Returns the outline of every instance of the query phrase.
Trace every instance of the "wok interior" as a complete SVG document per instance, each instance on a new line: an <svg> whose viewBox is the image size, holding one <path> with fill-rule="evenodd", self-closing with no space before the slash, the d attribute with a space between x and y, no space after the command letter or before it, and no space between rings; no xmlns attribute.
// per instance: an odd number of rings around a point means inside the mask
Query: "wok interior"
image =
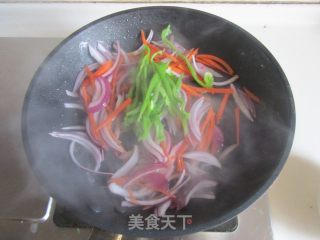
<svg viewBox="0 0 320 240"><path fill-rule="evenodd" d="M178 235L203 230L226 220L236 215L251 202L262 194L279 172L287 156L287 152L292 140L294 113L290 90L284 76L277 63L261 44L238 27L220 18L193 10L165 7L167 8L149 8L133 10L108 17L88 26L65 41L56 49L42 65L33 80L26 97L23 116L23 133L27 154L32 165L40 180L48 190L59 202L73 209L75 214L85 221L98 227L125 234L145 236L158 235ZM133 212L148 215L151 211L134 210L124 213L118 208L120 200L108 193L103 185L93 187L87 174L76 168L69 158L68 149L69 142L51 138L47 133L72 124L84 124L82 113L63 109L63 102L69 101L64 91L72 88L77 72L86 64L92 62L85 47L81 47L87 42L95 45L98 40L103 41L109 46L116 40L120 40L121 46L126 50L132 50L140 45L138 38L140 29L148 30L153 29L158 34L167 24L171 24L177 40L189 47L199 47L201 52L213 53L228 61L240 78L240 84L255 92L264 103L257 107L257 117L254 123L250 123L245 118L241 118L241 146L224 164L222 169L214 172L219 183L215 200L193 200L179 214L191 214L194 222L183 232L170 230L154 232L150 231L128 231L128 216ZM91 209L97 205L103 212L95 213ZM227 142L232 142L230 134L226 133ZM103 183L106 179L98 179Z"/></svg>

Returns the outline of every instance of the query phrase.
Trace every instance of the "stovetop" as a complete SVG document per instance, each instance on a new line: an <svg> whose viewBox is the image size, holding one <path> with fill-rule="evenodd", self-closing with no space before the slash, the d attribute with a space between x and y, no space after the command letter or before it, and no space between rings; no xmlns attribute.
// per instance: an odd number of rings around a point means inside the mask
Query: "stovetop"
<svg viewBox="0 0 320 240"><path fill-rule="evenodd" d="M65 227L57 226L53 221L56 206L54 202L51 198L49 206L48 217L44 222L32 222L29 220L14 221L5 219L0 219L0 228L2 239L41 240L45 239L48 240L65 239L76 240L118 240L122 239L131 240L148 240L148 238L135 238L109 232L86 226L73 226ZM220 232L217 228L207 231L179 237L165 238L155 238L159 240L170 240L237 240L241 239L250 240L256 240L258 239L269 240L273 239L270 223L268 204L267 197L264 196L243 212L238 217L238 227L232 232Z"/></svg>
<svg viewBox="0 0 320 240"><path fill-rule="evenodd" d="M63 211L45 191L32 173L24 152L21 136L20 122L22 105L25 93L34 73L41 62L54 47L62 40L60 39L36 38L0 38L0 94L1 98L0 105L0 151L2 164L0 170L0 225L1 239L42 239L50 240L63 239L77 240L120 239L131 239L124 236L105 232L91 227L75 223L75 219L68 219ZM188 240L199 239L232 240L239 239L254 240L259 239L272 240L272 232L270 222L267 197L264 196L236 218L216 228L209 231L173 238Z"/></svg>

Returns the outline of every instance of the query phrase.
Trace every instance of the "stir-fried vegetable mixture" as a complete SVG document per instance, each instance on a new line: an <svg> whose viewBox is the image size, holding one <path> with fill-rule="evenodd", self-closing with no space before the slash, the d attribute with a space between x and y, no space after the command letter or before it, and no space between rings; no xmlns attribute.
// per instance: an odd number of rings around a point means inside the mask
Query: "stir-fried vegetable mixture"
<svg viewBox="0 0 320 240"><path fill-rule="evenodd" d="M168 208L182 209L192 198L215 199L214 191L215 181L211 170L220 168L222 161L240 145L240 111L248 120L253 121L256 116L254 103L260 104L260 99L246 88L241 89L233 84L239 78L229 64L222 59L212 54L202 54L198 48L187 49L173 39L170 26L163 30L159 39L155 39L152 29L147 38L141 30L142 46L135 51L127 53L120 46L119 41L113 45L114 53L100 43L95 47L89 45L89 52L95 62L84 67L77 76L73 90L65 93L76 101L63 104L68 108L86 111L87 117L84 126L71 126L63 128L62 131L49 133L54 137L70 140L70 156L74 163L85 171L106 176L106 184L111 192L122 197L122 207L142 206L146 209L153 207L157 215L164 215ZM234 144L224 147L224 135L221 125L223 121L234 121ZM109 161L107 155L113 153L122 166L113 172L101 171L102 162ZM79 160L76 153L76 147L85 149L93 156L85 162ZM136 140L132 147L125 143L130 134L135 135ZM231 116L225 114L226 108L233 108ZM219 101L218 108L212 101ZM232 97L235 103L230 103Z"/></svg>

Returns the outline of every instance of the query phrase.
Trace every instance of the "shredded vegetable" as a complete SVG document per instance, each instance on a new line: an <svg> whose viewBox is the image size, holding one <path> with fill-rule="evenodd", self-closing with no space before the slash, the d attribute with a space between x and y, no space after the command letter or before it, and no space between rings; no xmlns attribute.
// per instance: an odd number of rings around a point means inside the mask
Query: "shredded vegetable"
<svg viewBox="0 0 320 240"><path fill-rule="evenodd" d="M141 205L143 210L153 207L156 215L163 216L168 209L174 208L178 210L184 207L196 197L211 201L215 198L214 187L218 184L212 170L219 170L228 156L240 146L241 136L241 114L253 122L256 116L255 103L261 104L261 99L245 87L241 88L238 83L240 78L225 60L212 54L201 53L201 48L187 49L173 39L170 25L163 30L158 39L152 29L147 38L141 29L141 45L137 50L126 53L116 41L112 46L114 50L106 48L100 41L97 46L89 45L88 52L95 62L85 65L77 76L72 90L66 90L68 101L63 104L67 111L77 111L82 110L87 114L83 125L72 124L49 134L53 137L70 141L69 153L71 161L78 167L84 171L106 177L106 182L110 192L122 198L122 206L127 208ZM225 125L228 121L232 123L228 125L234 132L234 140L225 147L224 137ZM113 166L120 166L114 171L102 171L105 161L120 161ZM92 159L81 160L76 152L76 146L89 152ZM119 158L108 158L110 153ZM132 135L135 141L129 143ZM113 162L108 162L107 166L112 166Z"/></svg>

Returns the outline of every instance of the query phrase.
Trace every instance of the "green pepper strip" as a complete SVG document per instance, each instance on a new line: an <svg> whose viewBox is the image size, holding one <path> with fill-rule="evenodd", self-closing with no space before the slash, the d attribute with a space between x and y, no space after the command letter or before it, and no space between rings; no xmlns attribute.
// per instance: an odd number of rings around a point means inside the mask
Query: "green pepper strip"
<svg viewBox="0 0 320 240"><path fill-rule="evenodd" d="M157 52L150 57L150 48L145 45L146 53L141 59L134 78L134 82L129 92L129 96L133 99L133 101L126 114L125 119L125 124L128 126L135 125L135 130L139 140L145 139L149 134L153 127L157 138L160 141L164 140L164 126L161 120L168 110L169 114L174 117L179 117L185 134L187 133L188 129L187 123L188 119L188 114L185 110L185 102L184 102L180 92L181 84L181 79L167 72L169 63L154 62L154 58L162 52Z"/></svg>
<svg viewBox="0 0 320 240"><path fill-rule="evenodd" d="M195 69L185 55L178 51L173 42L168 39L168 36L172 33L170 25L168 25L167 28L164 29L161 34L161 38L164 44L166 45L182 59L186 64L191 74L194 79L199 85L203 87L208 88L212 87L214 80L213 75L209 72L207 72L205 73L203 81L200 79L199 79Z"/></svg>

